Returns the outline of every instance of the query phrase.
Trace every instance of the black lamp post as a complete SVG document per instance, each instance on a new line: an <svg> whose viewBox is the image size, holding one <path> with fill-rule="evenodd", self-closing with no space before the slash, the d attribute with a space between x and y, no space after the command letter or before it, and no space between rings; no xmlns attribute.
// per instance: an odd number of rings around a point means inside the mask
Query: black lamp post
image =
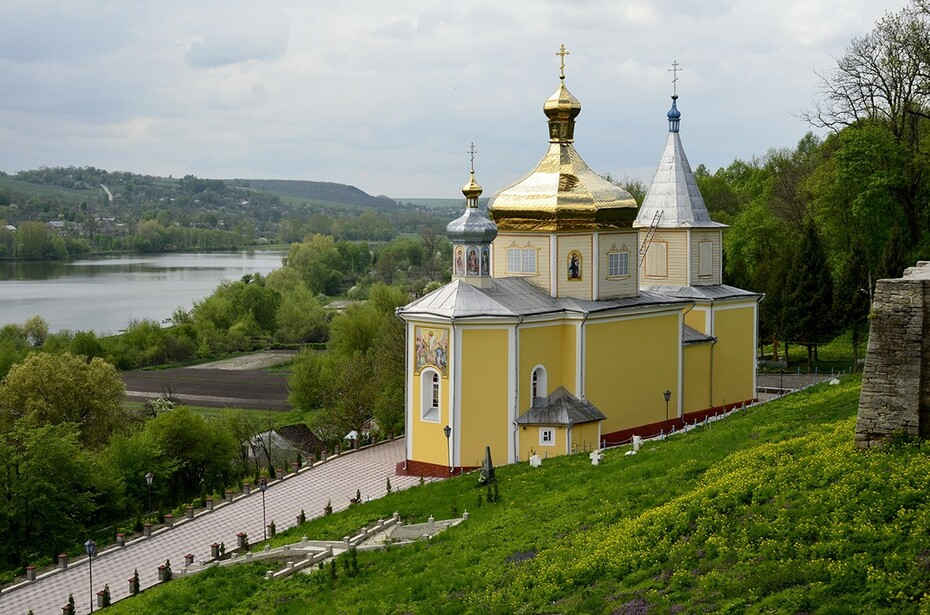
<svg viewBox="0 0 930 615"><path fill-rule="evenodd" d="M663 394L665 402L666 402L666 421L670 420L669 419L669 403L671 396L671 391L667 389Z"/></svg>
<svg viewBox="0 0 930 615"><path fill-rule="evenodd" d="M450 441L451 431L452 431L450 426L446 425L443 430L443 432L447 440L447 456L449 457L450 469L450 474L453 473L453 465L451 457L451 446Z"/></svg>
<svg viewBox="0 0 930 615"><path fill-rule="evenodd" d="M89 577L90 599L90 612L93 613L94 609L94 599L92 575L92 561L96 554L96 544L92 539L88 539L84 544L86 552L88 556Z"/></svg>
<svg viewBox="0 0 930 615"><path fill-rule="evenodd" d="M149 512L152 510L151 503L151 488L154 477L153 472L147 472L144 477L147 485L147 496L148 504L147 508Z"/></svg>
<svg viewBox="0 0 930 615"><path fill-rule="evenodd" d="M262 501L263 523L263 531L264 539L267 540L267 534L266 511L265 493L267 488L267 480L263 477L259 483L259 487L262 494Z"/></svg>

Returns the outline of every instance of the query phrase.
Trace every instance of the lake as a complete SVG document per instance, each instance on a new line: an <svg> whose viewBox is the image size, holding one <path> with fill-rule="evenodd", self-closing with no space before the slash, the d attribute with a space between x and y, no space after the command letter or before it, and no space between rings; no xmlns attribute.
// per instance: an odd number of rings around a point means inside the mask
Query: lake
<svg viewBox="0 0 930 615"><path fill-rule="evenodd" d="M182 253L91 258L67 262L0 262L0 326L10 323L22 323L33 315L39 315L48 322L50 330L93 330L100 334L113 333L126 328L131 320L150 319L160 321L169 317L179 307L189 310L194 302L209 296L222 281L238 280L244 275L254 273L266 274L280 267L285 252L272 250L214 253Z"/></svg>

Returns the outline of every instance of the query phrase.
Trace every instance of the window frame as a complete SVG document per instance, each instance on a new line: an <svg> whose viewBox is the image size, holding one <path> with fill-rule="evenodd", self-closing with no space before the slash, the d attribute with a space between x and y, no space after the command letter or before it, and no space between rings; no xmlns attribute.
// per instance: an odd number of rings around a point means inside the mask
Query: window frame
<svg viewBox="0 0 930 615"><path fill-rule="evenodd" d="M631 277L630 264L630 251L627 249L615 249L607 252L607 279L626 279ZM612 255L618 257L618 261L621 256L625 257L625 273L620 273L612 274L610 264Z"/></svg>
<svg viewBox="0 0 930 615"><path fill-rule="evenodd" d="M669 257L668 242L664 240L653 240L649 245L647 249L644 266L644 277L652 279L666 279L670 276L668 272L669 266ZM657 256L650 258L650 254L654 248L658 248L660 245L664 253L664 273L650 273L650 260L657 258Z"/></svg>
<svg viewBox="0 0 930 615"><path fill-rule="evenodd" d="M541 364L537 364L531 369L530 386L530 406L533 407L536 399L540 399L548 397L548 376L546 368ZM540 385L543 390L543 395L537 395ZM541 379L539 376L541 373Z"/></svg>
<svg viewBox="0 0 930 615"><path fill-rule="evenodd" d="M556 439L555 428L551 427L541 426L539 429L539 445L542 446L554 447L556 444ZM549 440L545 440L545 436L547 433L551 438Z"/></svg>
<svg viewBox="0 0 930 615"><path fill-rule="evenodd" d="M507 273L517 275L538 275L538 248L510 246L506 248L507 252ZM532 263L532 271L527 266L527 262L529 257L531 257ZM514 267L515 261L519 263L519 266L516 270Z"/></svg>
<svg viewBox="0 0 930 615"><path fill-rule="evenodd" d="M433 368L425 368L421 371L420 378L421 393L420 398L420 420L424 422L433 423L441 423L442 402L442 380L441 376L437 370Z"/></svg>
<svg viewBox="0 0 930 615"><path fill-rule="evenodd" d="M714 269L713 264L714 242L710 240L702 240L698 242L698 278L709 278L713 277ZM708 253L708 258L704 259L705 253L704 255L705 248Z"/></svg>

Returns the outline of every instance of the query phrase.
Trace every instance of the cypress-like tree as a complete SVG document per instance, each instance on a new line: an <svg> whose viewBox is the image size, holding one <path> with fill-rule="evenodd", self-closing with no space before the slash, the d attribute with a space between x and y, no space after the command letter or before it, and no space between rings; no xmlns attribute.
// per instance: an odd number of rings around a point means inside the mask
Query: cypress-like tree
<svg viewBox="0 0 930 615"><path fill-rule="evenodd" d="M783 326L786 339L804 344L808 350L808 366L812 364L815 345L828 341L835 328L832 317L833 299L833 283L830 270L822 244L813 220L808 218L805 223L802 237L786 282Z"/></svg>

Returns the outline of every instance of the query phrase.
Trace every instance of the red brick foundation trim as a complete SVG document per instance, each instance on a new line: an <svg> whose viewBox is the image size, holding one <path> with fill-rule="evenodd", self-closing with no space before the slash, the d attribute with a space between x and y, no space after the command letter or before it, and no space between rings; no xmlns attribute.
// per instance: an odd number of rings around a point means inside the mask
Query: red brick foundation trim
<svg viewBox="0 0 930 615"><path fill-rule="evenodd" d="M408 460L397 463L395 470L396 475L403 476L447 478L451 476L458 475L476 469L476 467L458 467L452 468L452 473L449 466L411 460Z"/></svg>
<svg viewBox="0 0 930 615"><path fill-rule="evenodd" d="M631 439L634 434L644 437L650 437L663 432L668 433L673 429L678 430L684 427L685 423L693 423L704 419L709 416L713 416L727 412L735 408L758 401L755 398L687 413L683 417L647 424L601 435L601 446L609 446L622 443Z"/></svg>

